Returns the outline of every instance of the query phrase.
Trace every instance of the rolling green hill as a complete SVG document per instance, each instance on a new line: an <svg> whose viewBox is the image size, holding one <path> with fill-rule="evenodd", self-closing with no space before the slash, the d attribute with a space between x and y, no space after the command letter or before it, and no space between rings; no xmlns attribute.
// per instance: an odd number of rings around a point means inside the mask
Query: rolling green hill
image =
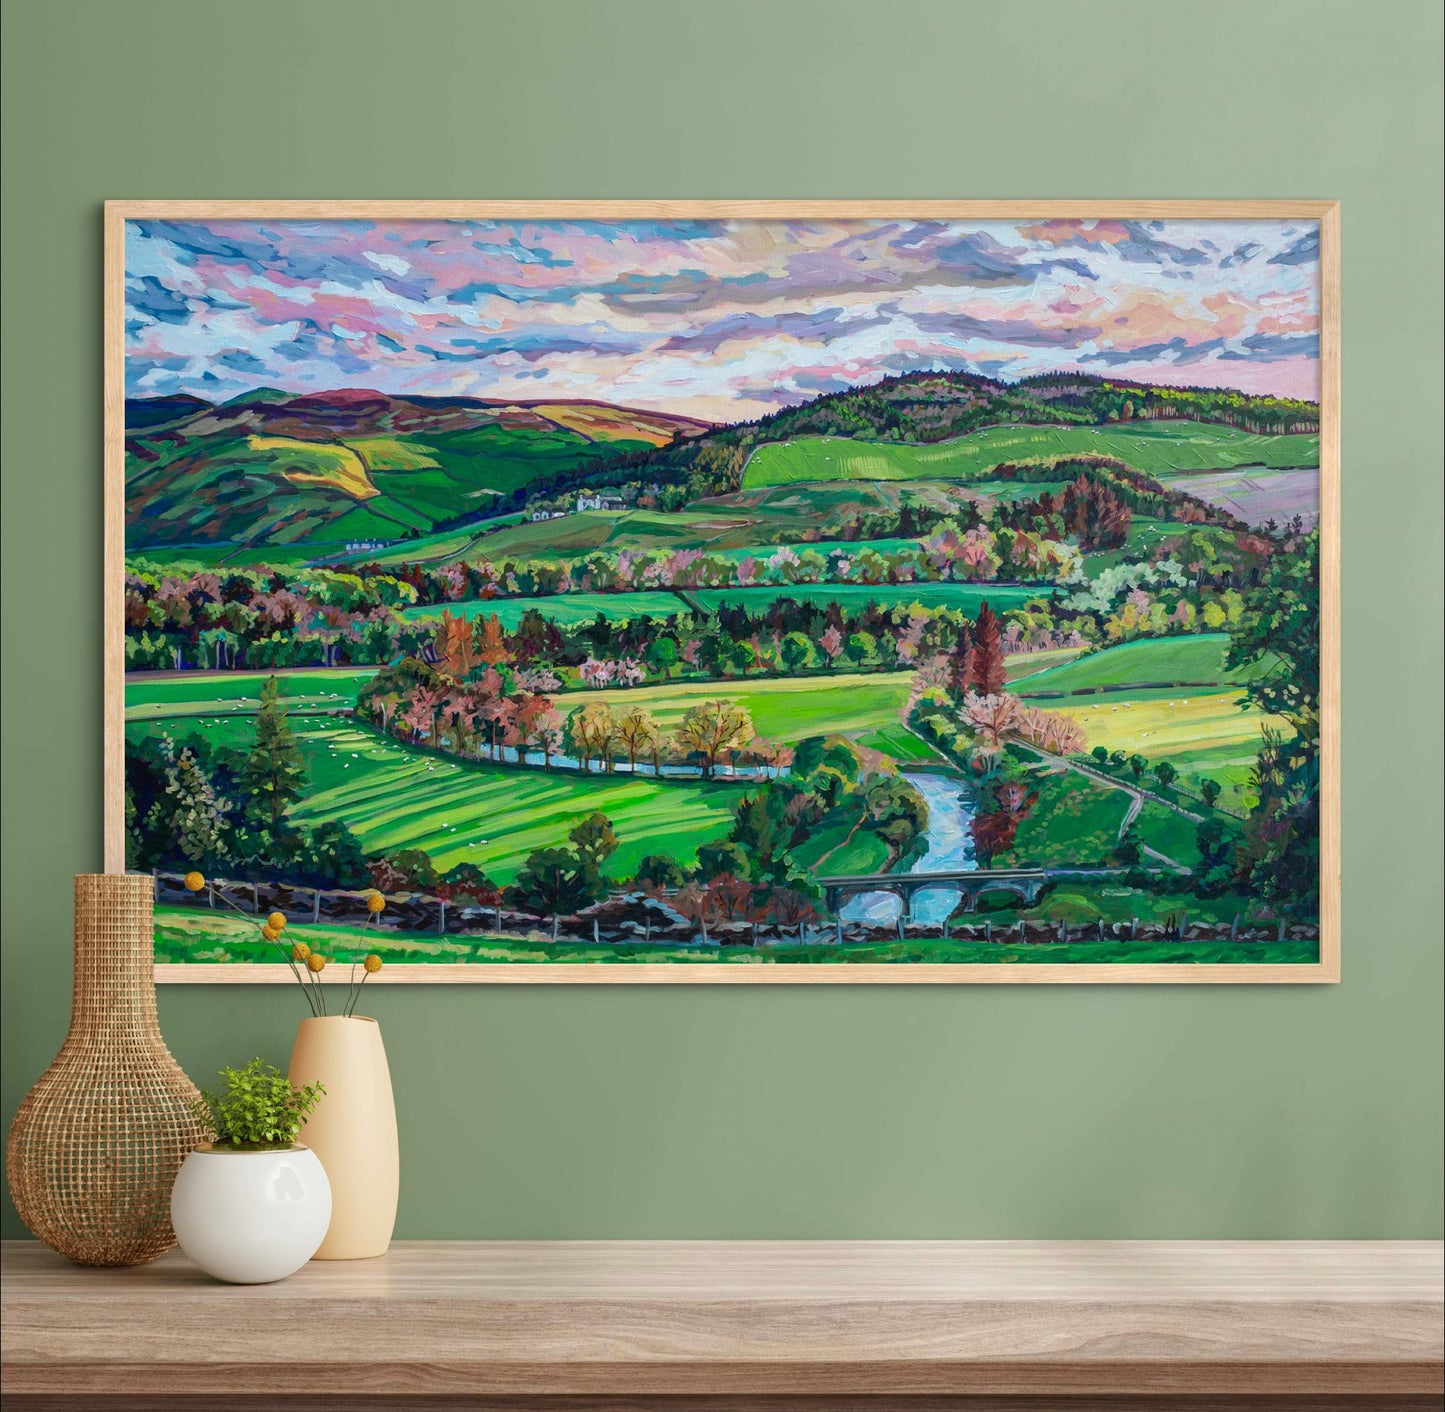
<svg viewBox="0 0 1445 1412"><path fill-rule="evenodd" d="M173 399L158 407L142 401L127 405L127 549L245 546L251 549L314 546L317 553L357 540L396 541L476 517L533 481L647 452L679 435L696 435L704 426L682 418L586 403L554 403L536 407L439 398L400 399L359 391L291 397L264 390L216 407Z"/></svg>
<svg viewBox="0 0 1445 1412"><path fill-rule="evenodd" d="M1108 457L1155 476L1166 472L1223 469L1246 465L1289 467L1318 464L1318 434L1263 435L1217 424L1171 421L1108 427L1072 426L996 426L947 441L924 445L876 442L834 437L810 437L764 445L753 452L743 474L743 489L800 482L844 481L949 480L981 481L996 465L1024 462L1048 462L1081 456Z"/></svg>
<svg viewBox="0 0 1445 1412"><path fill-rule="evenodd" d="M1019 695L1029 697L1051 697L1119 691L1123 689L1187 686L1225 691L1270 669L1258 666L1247 671L1228 670L1224 662L1230 639L1226 633L1202 633L1160 638L1141 639L1091 653L1031 675L1016 688Z"/></svg>

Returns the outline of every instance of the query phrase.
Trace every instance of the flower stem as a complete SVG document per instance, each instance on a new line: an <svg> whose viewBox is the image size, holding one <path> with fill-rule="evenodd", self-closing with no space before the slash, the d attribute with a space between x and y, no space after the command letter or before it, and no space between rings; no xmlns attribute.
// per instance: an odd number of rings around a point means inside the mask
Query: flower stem
<svg viewBox="0 0 1445 1412"><path fill-rule="evenodd" d="M304 978L282 943L278 941L276 945L282 950L283 956L297 982L302 985L308 1004L314 1017L318 1012ZM224 892L212 883L211 888L212 896L219 896L222 901L251 925L258 926L254 917L225 896Z"/></svg>

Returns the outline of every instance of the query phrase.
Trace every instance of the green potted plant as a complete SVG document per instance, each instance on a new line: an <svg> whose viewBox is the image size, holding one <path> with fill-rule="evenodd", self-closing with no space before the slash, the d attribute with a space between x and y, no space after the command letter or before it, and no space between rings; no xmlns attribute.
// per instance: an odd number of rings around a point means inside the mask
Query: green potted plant
<svg viewBox="0 0 1445 1412"><path fill-rule="evenodd" d="M325 1093L321 1084L294 1085L274 1067L257 1058L241 1068L222 1068L218 1089L202 1089L194 1111L214 1137L186 1157L172 1189L171 1219L181 1249L208 1274L229 1283L268 1283L291 1275L312 1257L326 1235L332 1212L332 1196L326 1173L315 1154L297 1141L301 1126Z"/></svg>
<svg viewBox="0 0 1445 1412"><path fill-rule="evenodd" d="M261 937L277 950L301 986L311 1012L299 1025L288 1072L293 1080L325 1080L326 1098L306 1120L304 1138L328 1173L332 1196L332 1224L315 1255L316 1260L380 1257L388 1248L395 1222L399 1184L399 1140L389 1067L378 1022L354 1012L366 982L383 971L383 958L374 952L362 954L367 933L376 929L388 904L380 892L371 889L365 896L366 913L349 960L344 999L328 1004L326 980L348 965L302 941L287 939L288 918L277 910L262 919L245 914L218 889L212 894L256 926ZM208 886L203 874L194 871L185 877L185 887L196 893Z"/></svg>

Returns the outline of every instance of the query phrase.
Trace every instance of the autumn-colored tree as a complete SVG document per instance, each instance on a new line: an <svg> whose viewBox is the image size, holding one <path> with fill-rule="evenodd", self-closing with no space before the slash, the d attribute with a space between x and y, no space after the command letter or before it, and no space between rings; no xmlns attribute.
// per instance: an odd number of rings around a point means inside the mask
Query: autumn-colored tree
<svg viewBox="0 0 1445 1412"><path fill-rule="evenodd" d="M668 900L669 905L687 920L700 927L703 945L710 944L708 929L709 923L717 924L722 915L719 899L709 888L695 881L689 881L675 892Z"/></svg>
<svg viewBox="0 0 1445 1412"><path fill-rule="evenodd" d="M1066 527L1079 541L1080 547L1086 551L1104 550L1121 548L1127 542L1132 522L1132 511L1108 487L1086 474L1082 473L1065 488L1061 497L1061 511Z"/></svg>
<svg viewBox="0 0 1445 1412"><path fill-rule="evenodd" d="M604 771L611 769L612 747L618 737L618 724L612 709L604 703L594 702L574 709L567 717L564 740L585 771L589 770L593 759L597 760Z"/></svg>
<svg viewBox="0 0 1445 1412"><path fill-rule="evenodd" d="M460 753L468 754L468 741L477 720L478 704L475 694L466 690L457 690L448 695L440 704L441 716L451 730L454 749Z"/></svg>
<svg viewBox="0 0 1445 1412"><path fill-rule="evenodd" d="M996 748L1002 744L1004 737L1016 729L1020 716L1020 704L1016 697L1001 692L987 695L971 693L964 700L964 715L969 724L984 737L988 744Z"/></svg>
<svg viewBox="0 0 1445 1412"><path fill-rule="evenodd" d="M1001 781L994 786L991 798L986 799L987 808L976 814L969 824L976 857L981 867L990 867L998 855L1010 851L1015 843L1019 825L1028 815L1039 796L1018 781Z"/></svg>
<svg viewBox="0 0 1445 1412"><path fill-rule="evenodd" d="M710 778L720 755L732 746L752 738L755 732L750 716L746 709L726 700L715 700L702 703L688 710L674 734L679 747L685 754L699 754L702 758L702 774L704 779Z"/></svg>
<svg viewBox="0 0 1445 1412"><path fill-rule="evenodd" d="M433 747L438 744L441 697L439 693L424 686L418 686L412 693L410 701L400 720L400 724L412 732L414 739L418 740L428 736Z"/></svg>
<svg viewBox="0 0 1445 1412"><path fill-rule="evenodd" d="M478 621L475 634L477 660L491 667L497 667L511 659L502 625L498 616L494 614Z"/></svg>
<svg viewBox="0 0 1445 1412"><path fill-rule="evenodd" d="M1068 713L1021 705L1014 731L1020 738L1037 747L1061 755L1082 754L1088 738L1081 724ZM1108 750L1095 751L1095 758L1101 764L1107 762Z"/></svg>
<svg viewBox="0 0 1445 1412"><path fill-rule="evenodd" d="M452 614L444 608L436 635L435 646L437 657L447 674L459 682L466 682L481 662L474 648L472 624L464 617Z"/></svg>
<svg viewBox="0 0 1445 1412"><path fill-rule="evenodd" d="M617 735L627 753L629 770L635 772L638 755L649 752L654 755L654 764L661 737L660 731L652 714L643 707L635 706L625 712L617 722Z"/></svg>
<svg viewBox="0 0 1445 1412"><path fill-rule="evenodd" d="M478 714L486 734L492 759L500 759L503 744L511 730L516 708L516 701L498 692L497 694L485 693Z"/></svg>
<svg viewBox="0 0 1445 1412"><path fill-rule="evenodd" d="M803 942L805 926L818 919L818 914L811 900L797 889L789 887L777 887L770 890L765 903L765 917L780 927L797 927L799 943Z"/></svg>
<svg viewBox="0 0 1445 1412"><path fill-rule="evenodd" d="M509 743L517 750L519 762L525 762L526 756L533 743L538 741L548 716L555 716L551 700L546 695L523 692L514 699L514 709L511 717Z"/></svg>
<svg viewBox="0 0 1445 1412"><path fill-rule="evenodd" d="M712 879L708 884L709 890L717 900L718 911L722 919L733 921L748 920L752 911L754 894L754 886L746 880L730 874L723 874Z"/></svg>
<svg viewBox="0 0 1445 1412"><path fill-rule="evenodd" d="M981 606L972 628L973 644L969 655L968 674L973 688L986 697L1003 692L1007 682L1000 621L985 601Z"/></svg>

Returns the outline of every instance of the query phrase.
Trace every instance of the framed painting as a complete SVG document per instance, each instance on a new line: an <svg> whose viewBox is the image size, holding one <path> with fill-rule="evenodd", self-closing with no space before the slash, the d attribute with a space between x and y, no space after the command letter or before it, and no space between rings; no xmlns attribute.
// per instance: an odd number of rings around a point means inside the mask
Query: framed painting
<svg viewBox="0 0 1445 1412"><path fill-rule="evenodd" d="M157 977L166 981L290 980L283 956L251 920L279 910L314 952L343 956L363 919L388 981L1331 981L1339 979L1339 208L1328 202L361 202L110 202L106 219L106 860L155 877Z"/></svg>

